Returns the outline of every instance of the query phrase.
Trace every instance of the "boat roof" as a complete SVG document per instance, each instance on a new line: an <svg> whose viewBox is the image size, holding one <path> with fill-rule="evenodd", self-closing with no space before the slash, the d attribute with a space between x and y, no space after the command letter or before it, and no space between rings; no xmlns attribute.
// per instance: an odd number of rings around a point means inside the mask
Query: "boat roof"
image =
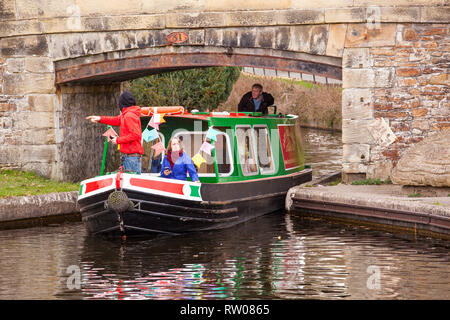
<svg viewBox="0 0 450 320"><path fill-rule="evenodd" d="M169 117L184 118L188 119L197 120L207 121L211 118L217 118L238 119L252 119L263 118L268 119L266 118L291 119L297 117L294 115L283 115L281 118L279 115L273 114L263 116L261 112L193 112L191 113L187 113L170 115L168 114L164 115L164 117Z"/></svg>

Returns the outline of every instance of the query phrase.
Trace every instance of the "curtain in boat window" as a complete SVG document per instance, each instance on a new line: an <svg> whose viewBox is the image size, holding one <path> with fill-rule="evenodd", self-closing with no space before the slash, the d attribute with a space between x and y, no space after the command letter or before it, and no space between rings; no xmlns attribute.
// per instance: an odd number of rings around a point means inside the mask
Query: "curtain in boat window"
<svg viewBox="0 0 450 320"><path fill-rule="evenodd" d="M236 127L236 135L238 147L239 158L242 171L244 175L253 175L258 173L257 171L258 169L256 164L254 148L253 137L252 130L250 126L244 126L240 127Z"/></svg>
<svg viewBox="0 0 450 320"><path fill-rule="evenodd" d="M215 175L214 161L213 156L199 150L205 140L206 134L205 132L183 132L175 135L182 141L184 152L192 158L196 153L200 152L206 162L201 164L200 168L198 168L198 173L201 177L202 174ZM227 144L226 135L222 133L216 136L217 141L214 142L214 149L216 153L219 175L229 174L231 169L231 160ZM212 142L208 140L208 142Z"/></svg>
<svg viewBox="0 0 450 320"><path fill-rule="evenodd" d="M164 145L164 136L160 133L158 133L159 136L160 137L152 141L147 142L142 139L143 149L144 147L144 153L142 157L142 172L153 173L160 173L161 169L161 163L165 153L165 151L158 155L155 155L155 152L152 146L161 141Z"/></svg>
<svg viewBox="0 0 450 320"><path fill-rule="evenodd" d="M256 138L257 147L256 145L258 162L262 174L271 173L275 170L274 169L271 150L270 139L267 127L262 127L256 126L258 127L254 127Z"/></svg>

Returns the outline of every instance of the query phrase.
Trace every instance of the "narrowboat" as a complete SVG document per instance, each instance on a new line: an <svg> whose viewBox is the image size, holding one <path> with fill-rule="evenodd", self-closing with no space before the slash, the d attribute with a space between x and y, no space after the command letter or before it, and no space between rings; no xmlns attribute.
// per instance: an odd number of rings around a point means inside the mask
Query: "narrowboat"
<svg viewBox="0 0 450 320"><path fill-rule="evenodd" d="M100 175L81 182L78 203L84 223L89 234L125 237L165 234L174 235L190 232L228 228L256 217L284 208L286 194L291 187L312 180L312 170L304 162L300 131L297 116L277 114L275 106L273 113L266 115L256 112L184 112L183 108L164 107L152 108L141 108L142 131L146 130L158 113L163 118L158 127L158 137L148 142L144 139L143 173L137 174L120 169L115 172L103 173L103 167ZM159 143L166 147L170 137L178 137L182 142L184 151L192 158L201 159L196 166L200 182L193 182L189 177L184 181L161 177L158 166L165 151L158 155L154 144ZM205 142L210 145L210 152L201 148Z"/></svg>

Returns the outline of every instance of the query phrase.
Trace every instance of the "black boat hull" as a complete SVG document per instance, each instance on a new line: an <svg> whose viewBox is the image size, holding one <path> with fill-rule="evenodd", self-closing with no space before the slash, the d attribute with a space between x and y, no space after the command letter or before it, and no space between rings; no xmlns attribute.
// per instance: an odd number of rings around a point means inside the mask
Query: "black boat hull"
<svg viewBox="0 0 450 320"><path fill-rule="evenodd" d="M173 235L190 232L228 228L265 214L284 208L285 198L287 191L294 186L311 180L312 176L311 168L296 173L281 177L251 180L243 182L210 184L201 184L202 201L194 201L186 199L177 199L172 197L147 193L139 190L122 188L134 205L131 209L121 213L114 212L106 207L107 200L111 190L80 199L78 203L81 210L82 219L87 229L90 234L113 236L147 236L161 234L169 234Z"/></svg>

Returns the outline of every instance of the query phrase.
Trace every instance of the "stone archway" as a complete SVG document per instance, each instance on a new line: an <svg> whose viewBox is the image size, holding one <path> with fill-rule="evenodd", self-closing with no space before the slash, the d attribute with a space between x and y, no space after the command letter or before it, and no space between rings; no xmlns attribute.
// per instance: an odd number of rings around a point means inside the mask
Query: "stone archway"
<svg viewBox="0 0 450 320"><path fill-rule="evenodd" d="M125 58L100 59L92 62L77 61L75 65L70 61L61 61L56 64L56 85L80 83L108 83L128 80L147 75L185 69L218 66L229 66L252 67L271 69L302 73L307 73L331 79L342 80L341 60L330 57L322 57L318 59L311 55L305 54L299 56L291 55L289 57L283 56L283 51L278 52L278 56L274 54L273 50L257 50L260 52L246 52L242 50L233 50L232 48L216 50L209 48L205 50L192 50L192 47L181 47L180 50L169 50L143 55L139 50L135 50L133 55L128 54Z"/></svg>

